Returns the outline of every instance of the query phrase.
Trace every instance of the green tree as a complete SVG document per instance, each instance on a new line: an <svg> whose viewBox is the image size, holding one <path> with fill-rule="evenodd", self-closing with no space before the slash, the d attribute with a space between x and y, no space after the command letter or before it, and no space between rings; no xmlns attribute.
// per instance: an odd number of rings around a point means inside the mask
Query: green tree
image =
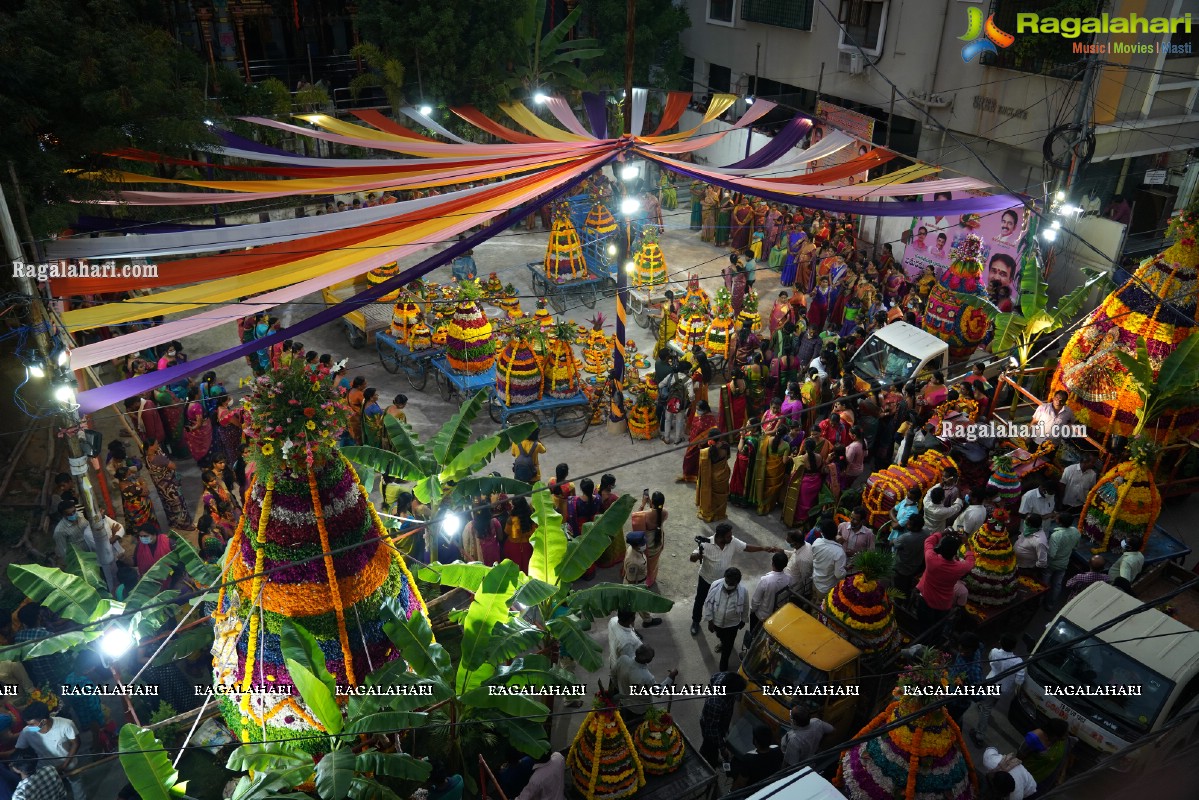
<svg viewBox="0 0 1199 800"><path fill-rule="evenodd" d="M686 5L670 0L637 0L634 40L634 86L662 89L690 89L692 77L682 75L684 56L679 36L691 25ZM584 13L580 34L584 33L599 40L603 55L587 66L593 76L592 84L613 90L624 85L627 20L627 3L623 0L584 0L580 5Z"/></svg>
<svg viewBox="0 0 1199 800"><path fill-rule="evenodd" d="M524 0L524 5L517 20L517 32L522 42L525 54L523 63L514 63L511 75L504 84L519 97L541 89L583 89L589 82L588 77L575 62L591 61L604 54L595 39L566 39L584 10L579 5L550 30L545 31L546 0Z"/></svg>
<svg viewBox="0 0 1199 800"><path fill-rule="evenodd" d="M1136 356L1117 350L1115 354L1131 378L1130 386L1140 397L1143 403L1135 410L1139 422L1132 433L1132 438L1139 437L1147 426L1165 412L1193 407L1199 402L1199 335L1192 335L1180 343L1163 361L1155 377L1153 364L1148 353L1145 339L1138 338Z"/></svg>
<svg viewBox="0 0 1199 800"><path fill-rule="evenodd" d="M183 156L216 140L205 128L204 67L199 58L154 24L162 4L138 0L11 0L0 7L0 102L7 112L0 128L0 152L14 164L23 189L22 197L35 237L61 229L78 215L79 208L68 201L92 198L111 190L111 184L79 180L70 176L71 171L103 169L113 162L102 154L133 146L159 153Z"/></svg>
<svg viewBox="0 0 1199 800"><path fill-rule="evenodd" d="M406 73L403 63L398 59L390 57L374 44L367 42L362 42L351 49L351 55L362 59L369 69L351 80L349 87L353 97L356 101L363 91L370 88L377 88L382 91L390 104L393 116L399 117L399 110L405 103L404 89Z"/></svg>

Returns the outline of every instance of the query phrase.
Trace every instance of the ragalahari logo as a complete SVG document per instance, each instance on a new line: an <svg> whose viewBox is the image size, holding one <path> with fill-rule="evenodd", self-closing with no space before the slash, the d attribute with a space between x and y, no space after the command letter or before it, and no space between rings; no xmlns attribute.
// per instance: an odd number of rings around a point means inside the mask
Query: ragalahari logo
<svg viewBox="0 0 1199 800"><path fill-rule="evenodd" d="M1015 40L1014 36L1001 30L995 23L993 14L987 17L984 24L982 10L973 7L967 9L968 15L968 31L958 39L967 43L962 49L962 55L964 62L969 63L978 55L985 52L998 53L997 48L1008 48Z"/></svg>

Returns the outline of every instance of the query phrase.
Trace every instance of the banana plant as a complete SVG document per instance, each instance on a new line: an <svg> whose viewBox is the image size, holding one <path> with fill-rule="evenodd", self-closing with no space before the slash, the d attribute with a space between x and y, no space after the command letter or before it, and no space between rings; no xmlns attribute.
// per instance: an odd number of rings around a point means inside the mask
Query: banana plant
<svg viewBox="0 0 1199 800"><path fill-rule="evenodd" d="M569 540L548 491L538 482L531 496L537 527L531 537L533 551L527 576L518 571L514 578L517 587L509 603L518 613L496 624L500 637L495 655L513 658L536 647L556 654L555 643L566 649L583 668L593 672L603 665L602 649L587 633L595 619L608 617L621 607L661 614L673 608L673 601L638 585L601 583L576 591L572 587L611 544L613 537L621 533L634 504L633 497L621 497L594 522L585 524L579 537ZM492 568L479 564L433 564L419 571L422 579L475 592L488 580Z"/></svg>
<svg viewBox="0 0 1199 800"><path fill-rule="evenodd" d="M1130 438L1138 437L1149 423L1153 422L1163 413L1172 410L1199 405L1199 335L1191 335L1177 346L1162 363L1156 374L1148 352L1145 339L1138 337L1136 357L1122 351L1115 351L1116 356L1132 378L1131 387L1138 393L1142 402L1135 412L1139 421Z"/></svg>
<svg viewBox="0 0 1199 800"><path fill-rule="evenodd" d="M142 800L183 800L188 781L179 781L179 774L174 768L163 745L151 730L126 723L119 732L119 759L129 781Z"/></svg>
<svg viewBox="0 0 1199 800"><path fill-rule="evenodd" d="M392 110L392 115L398 118L405 99L403 88L405 75L405 68L399 60L388 56L377 46L368 42L361 42L350 49L350 55L365 62L369 69L353 78L349 84L352 98L357 100L363 91L372 88L378 88L384 93Z"/></svg>
<svg viewBox="0 0 1199 800"><path fill-rule="evenodd" d="M525 63L513 65L513 75L503 83L508 89L528 92L543 88L567 86L575 89L584 88L589 78L575 63L594 59L602 56L604 52L598 40L589 38L566 41L566 37L582 14L582 6L577 6L553 29L543 35L543 22L546 16L546 0L526 0L516 20L516 33L525 46Z"/></svg>
<svg viewBox="0 0 1199 800"><path fill-rule="evenodd" d="M363 484L369 488L373 482L373 473L382 473L398 480L413 483L412 492L422 503L429 504L435 516L439 505L469 506L474 497L500 491L515 494L529 492L529 485L511 478L475 475L498 455L508 452L512 446L528 437L538 427L536 422L522 423L471 442L471 426L487 403L488 393L483 389L461 407L439 430L431 440L423 443L411 428L388 415L384 415L384 424L389 443L389 450L367 445L344 447L341 453L358 468ZM426 531L430 553L436 552L432 538L432 525Z"/></svg>
<svg viewBox="0 0 1199 800"><path fill-rule="evenodd" d="M1076 316L1092 291L1097 288L1110 289L1111 281L1107 274L1085 269L1086 280L1058 301L1056 308L1049 308L1049 288L1043 277L1038 248L1034 246L1027 249L1023 258L1020 282L1020 312L1000 312L994 318L994 334L991 346L992 352L1002 357L1012 356L1016 359L1018 370L1017 385L1022 385L1025 373L1040 339L1060 329ZM1018 392L1013 399L1012 414L1016 411L1019 397Z"/></svg>

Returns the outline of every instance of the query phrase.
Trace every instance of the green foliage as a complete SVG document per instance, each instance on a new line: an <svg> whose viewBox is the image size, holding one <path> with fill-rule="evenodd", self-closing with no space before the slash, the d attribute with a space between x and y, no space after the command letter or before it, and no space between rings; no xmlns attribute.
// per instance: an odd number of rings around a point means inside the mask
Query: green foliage
<svg viewBox="0 0 1199 800"><path fill-rule="evenodd" d="M634 86L664 89L690 89L693 77L682 74L684 58L680 36L691 25L686 4L677 3L673 0L638 0L636 8L634 43ZM624 86L624 74L627 8L626 0L585 0L581 3L584 13L578 34L598 38L603 55L588 64L587 70L593 77L593 85L608 87Z"/></svg>
<svg viewBox="0 0 1199 800"><path fill-rule="evenodd" d="M136 147L170 155L188 156L190 151L217 143L205 126L204 65L196 55L176 42L160 23L161 5L127 0L22 0L5 4L0 14L0 73L0 102L6 110L6 124L0 126L0 150L14 165L22 187L22 197L35 237L58 231L77 216L80 209L69 201L94 198L111 189L109 184L65 177L69 171L112 167L116 162L102 155L120 148Z"/></svg>
<svg viewBox="0 0 1199 800"><path fill-rule="evenodd" d="M512 75L504 82L508 88L526 96L537 89L583 89L588 83L588 77L575 62L591 61L603 55L597 40L578 38L568 41L567 37L582 14L583 6L577 6L548 32L543 32L546 18L546 0L523 0L517 20L516 31L524 48L524 63L516 64Z"/></svg>
<svg viewBox="0 0 1199 800"><path fill-rule="evenodd" d="M1191 335L1177 346L1162 363L1155 380L1153 367L1144 338L1138 338L1136 358L1125 352L1117 350L1115 354L1129 374L1133 388L1140 396L1142 403L1136 411L1138 423L1131 436L1138 437L1148 424L1167 411L1192 406L1199 403L1199 335Z"/></svg>
<svg viewBox="0 0 1199 800"><path fill-rule="evenodd" d="M872 550L867 550L856 555L853 561L853 565L867 580L877 581L891 573L894 562L894 556L890 551Z"/></svg>
<svg viewBox="0 0 1199 800"><path fill-rule="evenodd" d="M147 723L151 726L178 715L176 709L169 703L162 701ZM187 727L185 723L179 722L157 728L157 734L167 741L173 741L175 737L184 732Z"/></svg>
<svg viewBox="0 0 1199 800"><path fill-rule="evenodd" d="M378 46L369 42L361 42L350 50L352 55L363 60L369 70L353 78L349 85L352 97L357 100L363 91L370 88L379 88L384 94L392 110L393 115L398 115L400 109L404 104L405 67L399 59L387 56Z"/></svg>
<svg viewBox="0 0 1199 800"><path fill-rule="evenodd" d="M127 777L142 800L173 800L185 794L187 781L180 782L178 772L173 768L165 750L152 731L127 723L121 729L119 735L119 759Z"/></svg>

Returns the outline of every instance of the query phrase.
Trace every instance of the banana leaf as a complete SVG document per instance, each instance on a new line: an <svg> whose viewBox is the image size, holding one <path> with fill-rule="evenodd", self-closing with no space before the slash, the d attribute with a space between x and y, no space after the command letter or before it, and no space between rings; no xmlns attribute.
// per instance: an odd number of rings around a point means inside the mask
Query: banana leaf
<svg viewBox="0 0 1199 800"><path fill-rule="evenodd" d="M418 570L417 576L420 580L445 586L459 587L473 593L478 590L491 567L478 563L459 563L443 564L435 562Z"/></svg>
<svg viewBox="0 0 1199 800"><path fill-rule="evenodd" d="M426 472L397 454L371 445L352 445L341 449L342 454L355 466L365 470L388 475L403 481L412 481L424 476Z"/></svg>
<svg viewBox="0 0 1199 800"><path fill-rule="evenodd" d="M644 611L652 613L665 613L671 610L674 604L673 600L653 592L644 586L610 583L603 583L569 593L565 602L569 607L582 616L592 619L607 617L621 608L630 608L635 611Z"/></svg>
<svg viewBox="0 0 1199 800"><path fill-rule="evenodd" d="M531 485L509 477L488 475L463 478L457 481L445 501L453 505L467 505L472 498L502 492L512 495L524 495L531 491Z"/></svg>
<svg viewBox="0 0 1199 800"><path fill-rule="evenodd" d="M188 540L172 529L170 535L173 541L172 550L187 573L195 582L208 588L220 582L220 567L205 562Z"/></svg>
<svg viewBox="0 0 1199 800"><path fill-rule="evenodd" d="M546 705L536 700L531 696L520 694L511 695L492 693L490 686L481 686L463 694L460 699L466 707L485 709L496 709L509 716L526 718L536 722L542 722L548 717L549 709Z"/></svg>
<svg viewBox="0 0 1199 800"><path fill-rule="evenodd" d="M451 668L449 655L441 645L434 642L432 632L427 619L423 613L413 613L410 618L405 618L403 609L398 605L398 600L389 597L382 607L383 615L385 620L384 631L399 650L403 659L420 675L429 676L447 676Z"/></svg>
<svg viewBox="0 0 1199 800"><path fill-rule="evenodd" d="M429 447L437 464L446 465L468 444L471 434L471 425L484 407L488 396L487 390L480 390L457 411L440 429L430 442Z"/></svg>
<svg viewBox="0 0 1199 800"><path fill-rule="evenodd" d="M354 718L346 730L349 734L384 734L399 730L415 728L423 725L427 718L427 714L419 712L386 711L376 713Z"/></svg>
<svg viewBox="0 0 1199 800"><path fill-rule="evenodd" d="M335 698L335 694L315 674L302 664L285 656L284 661L292 680L304 701L323 728L331 735L335 736L341 733L344 726L344 719Z"/></svg>
<svg viewBox="0 0 1199 800"><path fill-rule="evenodd" d="M242 744L229 755L226 764L228 770L257 772L264 770L277 771L290 768L305 767L312 769L311 757L302 751L297 750L288 743L276 742Z"/></svg>
<svg viewBox="0 0 1199 800"><path fill-rule="evenodd" d="M1048 286L1042 279L1040 263L1036 256L1034 248L1030 248L1023 261L1020 282L1020 304L1021 314L1027 319L1031 318L1035 313L1044 309L1048 301Z"/></svg>
<svg viewBox="0 0 1199 800"><path fill-rule="evenodd" d="M536 606L554 597L559 591L558 586L531 577L520 587L512 597L511 602L526 607Z"/></svg>
<svg viewBox="0 0 1199 800"><path fill-rule="evenodd" d="M91 586L99 591L107 592L107 586L100 570L96 553L80 550L71 543L66 554L66 571L83 579Z"/></svg>
<svg viewBox="0 0 1199 800"><path fill-rule="evenodd" d="M547 632L517 617L494 627L492 637L492 647L487 659L492 663L503 663L542 645Z"/></svg>
<svg viewBox="0 0 1199 800"><path fill-rule="evenodd" d="M325 754L316 765L316 787L321 800L344 800L349 794L351 782L356 776L356 756L350 749L338 749Z"/></svg>
<svg viewBox="0 0 1199 800"><path fill-rule="evenodd" d="M127 777L141 800L171 800L184 796L187 781L179 781L179 774L173 767L164 747L151 730L128 724L121 727L119 735L119 759Z"/></svg>
<svg viewBox="0 0 1199 800"><path fill-rule="evenodd" d="M335 698L337 690L336 681L327 668L325 656L314 636L307 630L290 619L283 619L280 635L280 648L285 660L290 660L301 665L318 680L323 684L329 695Z"/></svg>
<svg viewBox="0 0 1199 800"><path fill-rule="evenodd" d="M362 773L369 773L418 782L423 782L427 780L431 772L431 766L428 761L419 760L407 754L399 753L384 753L369 751L357 756L355 763L357 770Z"/></svg>
<svg viewBox="0 0 1199 800"><path fill-rule="evenodd" d="M177 558L173 550L154 564L150 568L138 581L126 599L125 604L127 609L136 610L152 602L158 602L166 593L162 591L162 586L169 576L177 563Z"/></svg>
<svg viewBox="0 0 1199 800"><path fill-rule="evenodd" d="M463 631L458 691L462 691L461 682L464 671L474 671L485 663L490 648L492 632L496 624L508 622L512 615L508 600L517 582L518 567L512 562L507 560L491 568L477 591L462 623Z"/></svg>
<svg viewBox="0 0 1199 800"><path fill-rule="evenodd" d="M506 741L518 750L535 758L539 758L550 749L543 725L531 720L506 717L495 714L492 719L497 729Z"/></svg>
<svg viewBox="0 0 1199 800"><path fill-rule="evenodd" d="M547 621L546 626L551 633L586 671L597 671L602 665L601 648L585 631L580 621L571 614L555 617Z"/></svg>
<svg viewBox="0 0 1199 800"><path fill-rule="evenodd" d="M42 604L63 618L81 624L87 624L100 617L101 604L105 613L110 604L84 579L55 568L32 564L9 564L7 574L12 583L32 601Z"/></svg>
<svg viewBox="0 0 1199 800"><path fill-rule="evenodd" d="M567 543L567 552L558 568L559 580L562 585L568 585L579 579L596 561L610 545L614 537L622 532L634 506L634 498L624 494L597 519L589 525L585 525L582 535Z"/></svg>
<svg viewBox="0 0 1199 800"><path fill-rule="evenodd" d="M353 800L403 800L398 794L378 781L357 775L351 782L349 797Z"/></svg>
<svg viewBox="0 0 1199 800"><path fill-rule="evenodd" d="M175 634L154 658L151 666L161 666L192 655L198 652L205 652L210 651L214 638L212 627L208 625L194 628Z"/></svg>
<svg viewBox="0 0 1199 800"><path fill-rule="evenodd" d="M559 567L566 555L568 542L563 526L563 520L553 504L552 497L539 481L535 486L531 499L537 527L530 539L533 549L528 573L531 578L555 585L560 585Z"/></svg>
<svg viewBox="0 0 1199 800"><path fill-rule="evenodd" d="M992 350L1001 357L1006 355L1017 346L1025 327L1025 321L1023 317L1013 312L1002 312L994 317L994 330Z"/></svg>
<svg viewBox="0 0 1199 800"><path fill-rule="evenodd" d="M5 653L7 660L15 660L35 658L60 653L69 652L100 638L103 632L99 630L89 629L81 631L71 631L55 634L46 639L13 644L7 647Z"/></svg>

